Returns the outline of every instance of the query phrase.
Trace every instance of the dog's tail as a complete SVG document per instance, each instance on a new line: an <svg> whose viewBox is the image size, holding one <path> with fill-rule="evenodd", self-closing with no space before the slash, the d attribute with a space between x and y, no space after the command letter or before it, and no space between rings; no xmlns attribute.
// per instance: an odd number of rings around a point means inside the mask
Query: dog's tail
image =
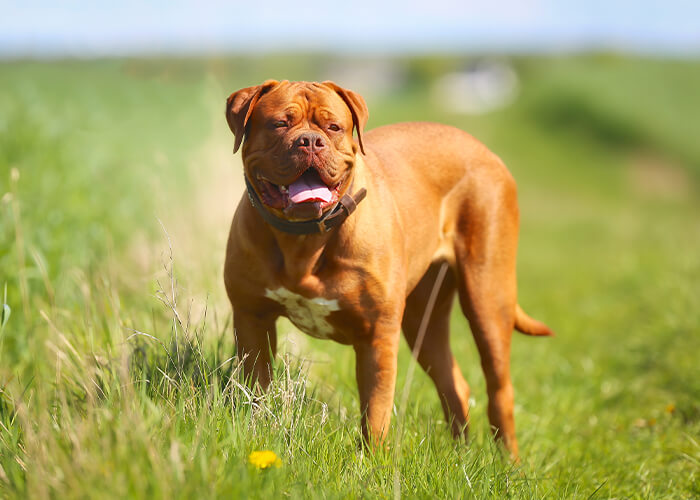
<svg viewBox="0 0 700 500"><path fill-rule="evenodd" d="M516 330L524 334L532 336L554 336L554 332L545 324L528 316L519 305L516 304L515 327Z"/></svg>

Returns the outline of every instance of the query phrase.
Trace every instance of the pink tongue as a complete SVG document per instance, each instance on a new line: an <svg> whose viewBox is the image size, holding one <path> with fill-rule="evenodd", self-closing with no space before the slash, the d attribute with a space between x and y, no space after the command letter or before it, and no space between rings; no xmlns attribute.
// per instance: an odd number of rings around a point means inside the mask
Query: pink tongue
<svg viewBox="0 0 700 500"><path fill-rule="evenodd" d="M297 203L316 201L329 202L332 198L332 194L329 188L318 179L313 177L304 175L296 181L288 186L289 196L292 202Z"/></svg>

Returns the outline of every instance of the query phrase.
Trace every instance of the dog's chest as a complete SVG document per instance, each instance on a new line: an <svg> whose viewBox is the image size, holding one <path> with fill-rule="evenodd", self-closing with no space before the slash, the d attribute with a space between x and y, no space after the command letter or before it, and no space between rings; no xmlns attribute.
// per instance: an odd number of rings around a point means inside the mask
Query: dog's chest
<svg viewBox="0 0 700 500"><path fill-rule="evenodd" d="M275 290L265 289L265 296L273 300L281 305L285 308L287 317L294 325L305 333L319 339L326 339L330 338L333 332L333 326L329 323L328 318L331 312L340 310L337 299L330 300L322 297L310 298L305 297L281 287Z"/></svg>

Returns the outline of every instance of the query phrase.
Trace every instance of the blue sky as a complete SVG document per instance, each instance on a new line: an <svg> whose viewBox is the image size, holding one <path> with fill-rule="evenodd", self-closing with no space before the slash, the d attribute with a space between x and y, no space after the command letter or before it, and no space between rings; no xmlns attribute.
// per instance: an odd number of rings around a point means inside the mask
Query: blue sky
<svg viewBox="0 0 700 500"><path fill-rule="evenodd" d="M483 51L561 51L597 48L638 52L700 56L700 0L635 1L507 0L448 0L400 1L337 0L195 1L176 0L136 1L15 0L11 2L0 1L0 57L72 55L82 57L147 53L196 53L220 51L246 53L257 51L306 50L372 53L454 50Z"/></svg>

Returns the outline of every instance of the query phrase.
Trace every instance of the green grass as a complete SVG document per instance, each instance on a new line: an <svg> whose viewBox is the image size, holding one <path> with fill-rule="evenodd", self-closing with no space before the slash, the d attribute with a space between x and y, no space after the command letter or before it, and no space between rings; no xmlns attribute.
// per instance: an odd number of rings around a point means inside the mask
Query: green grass
<svg viewBox="0 0 700 500"><path fill-rule="evenodd" d="M352 349L299 335L285 322L273 387L262 397L242 386L231 333L231 317L220 277L227 224L240 189L240 169L222 113L228 92L270 78L319 79L338 61L322 55L311 58L214 59L33 62L3 63L0 68L0 461L0 497L118 498L289 497L550 498L693 498L700 495L700 203L700 142L700 63L631 59L611 55L514 59L522 90L515 105L478 118L453 115L434 107L429 86L434 76L465 64L458 56L397 60L407 80L390 93L371 96L369 127L406 119L435 120L457 125L477 136L505 160L519 182L522 217L519 270L520 304L558 331L555 339L514 338L512 361L522 465L510 464L493 445L488 428L483 377L466 320L455 310L452 332L453 348L475 397L469 445L450 439L434 389L425 374L416 374L402 427L393 426L387 449L369 454L359 446L359 418ZM246 462L249 452L271 448L282 458L282 467L259 472ZM402 345L397 394L401 393L411 357Z"/></svg>

